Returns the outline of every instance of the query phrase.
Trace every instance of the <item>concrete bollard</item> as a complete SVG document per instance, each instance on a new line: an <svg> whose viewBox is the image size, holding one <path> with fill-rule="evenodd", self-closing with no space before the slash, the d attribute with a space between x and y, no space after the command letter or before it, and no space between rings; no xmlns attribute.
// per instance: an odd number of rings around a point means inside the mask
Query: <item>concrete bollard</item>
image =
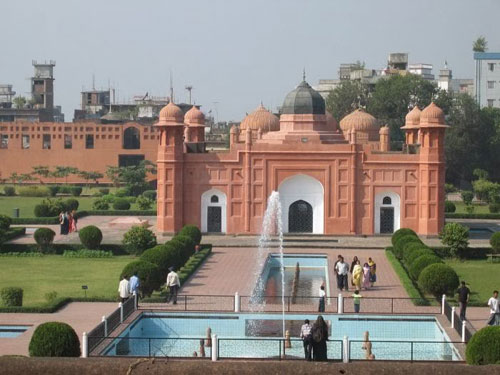
<svg viewBox="0 0 500 375"><path fill-rule="evenodd" d="M455 328L455 312L456 308L454 307L452 307L451 320L451 328Z"/></svg>
<svg viewBox="0 0 500 375"><path fill-rule="evenodd" d="M348 336L344 336L343 341L343 361L344 363L348 363L349 361L349 341Z"/></svg>
<svg viewBox="0 0 500 375"><path fill-rule="evenodd" d="M87 358L88 356L88 336L86 332L83 332L82 343L82 358Z"/></svg>
<svg viewBox="0 0 500 375"><path fill-rule="evenodd" d="M211 353L212 361L217 361L218 359L218 339L216 334L213 334L211 337L212 344L211 347Z"/></svg>
<svg viewBox="0 0 500 375"><path fill-rule="evenodd" d="M106 337L108 335L107 322L106 316L103 316L102 318L102 322L104 322L104 336Z"/></svg>
<svg viewBox="0 0 500 375"><path fill-rule="evenodd" d="M239 311L240 313L241 305L241 297L240 297L238 292L235 293L234 302L234 312L238 313Z"/></svg>
<svg viewBox="0 0 500 375"><path fill-rule="evenodd" d="M120 323L123 323L124 317L123 305L120 301L119 305L120 311Z"/></svg>
<svg viewBox="0 0 500 375"><path fill-rule="evenodd" d="M466 323L465 319L463 322L462 320L462 329L461 340L464 344L466 342L465 337Z"/></svg>
<svg viewBox="0 0 500 375"><path fill-rule="evenodd" d="M444 293L442 296L441 310L441 314L444 315L445 313L445 308L446 296Z"/></svg>
<svg viewBox="0 0 500 375"><path fill-rule="evenodd" d="M338 314L343 314L344 310L343 296L340 292L338 295Z"/></svg>

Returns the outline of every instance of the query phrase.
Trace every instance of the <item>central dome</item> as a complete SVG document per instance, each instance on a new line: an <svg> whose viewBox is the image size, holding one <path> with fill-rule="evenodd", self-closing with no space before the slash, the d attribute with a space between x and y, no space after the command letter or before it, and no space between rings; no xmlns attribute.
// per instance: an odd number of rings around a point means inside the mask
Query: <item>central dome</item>
<svg viewBox="0 0 500 375"><path fill-rule="evenodd" d="M304 80L292 91L286 96L281 109L281 114L306 114L325 115L325 102L321 95L316 91Z"/></svg>

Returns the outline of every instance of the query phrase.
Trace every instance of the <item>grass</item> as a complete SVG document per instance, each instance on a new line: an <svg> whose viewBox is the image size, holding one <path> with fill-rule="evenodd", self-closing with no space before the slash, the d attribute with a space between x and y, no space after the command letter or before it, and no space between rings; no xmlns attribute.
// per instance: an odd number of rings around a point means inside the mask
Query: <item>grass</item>
<svg viewBox="0 0 500 375"><path fill-rule="evenodd" d="M116 300L120 273L124 266L136 258L129 256L116 256L112 258L69 258L56 255L49 255L42 257L29 258L21 257L6 257L0 258L0 287L6 287L15 286L23 288L24 292L23 306L29 307L46 305L45 294L55 291L58 297L84 298L84 292L81 285L88 285L87 297L102 297Z"/></svg>
<svg viewBox="0 0 500 375"><path fill-rule="evenodd" d="M486 260L470 260L462 261L449 259L445 259L445 263L454 269L457 273L460 279L465 281L471 291L470 302L471 305L486 306L487 301L491 297L492 291L500 289L500 262L492 263Z"/></svg>
<svg viewBox="0 0 500 375"><path fill-rule="evenodd" d="M483 214L490 213L488 206L489 205L484 204L480 204L474 203L473 205L474 209L473 213L479 214ZM455 213L467 213L466 209L466 205L462 202L452 202L456 205L456 209Z"/></svg>

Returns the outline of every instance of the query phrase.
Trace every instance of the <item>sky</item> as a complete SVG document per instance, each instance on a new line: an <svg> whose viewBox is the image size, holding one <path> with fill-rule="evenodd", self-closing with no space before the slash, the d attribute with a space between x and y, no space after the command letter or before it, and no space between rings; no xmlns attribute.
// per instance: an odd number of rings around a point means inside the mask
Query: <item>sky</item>
<svg viewBox="0 0 500 375"><path fill-rule="evenodd" d="M359 60L366 63L367 68L379 69L385 67L390 52L408 52L410 63L432 63L435 76L446 60L455 78L474 78L474 67L471 45L480 34L486 37L490 52L500 52L500 33L498 27L500 0L398 0L209 0L170 1L166 0L36 0L8 1L4 0L0 9L2 28L0 35L0 84L13 84L18 95L29 96L29 77L33 74L32 60L55 60L55 104L61 105L67 121L72 121L74 109L80 108L80 91L91 88L94 75L96 88L108 88L108 81L115 88L119 101L126 101L137 95L168 96L171 70L176 101L185 102L189 99L185 85L193 85L192 100L201 105L204 112L213 111L220 121L239 121L261 103L274 111L301 80L304 67L308 83L315 85L319 79L337 78L338 65Z"/></svg>

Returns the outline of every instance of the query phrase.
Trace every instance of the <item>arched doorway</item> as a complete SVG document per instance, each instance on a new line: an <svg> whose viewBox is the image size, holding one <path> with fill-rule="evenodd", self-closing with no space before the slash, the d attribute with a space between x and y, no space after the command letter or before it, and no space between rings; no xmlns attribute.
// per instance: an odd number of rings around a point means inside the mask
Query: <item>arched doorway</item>
<svg viewBox="0 0 500 375"><path fill-rule="evenodd" d="M140 133L138 129L134 127L130 127L126 129L125 129L124 133L123 142L123 148L126 149L140 149Z"/></svg>
<svg viewBox="0 0 500 375"><path fill-rule="evenodd" d="M288 231L292 233L313 233L313 209L310 204L303 200L298 200L291 204L289 208Z"/></svg>
<svg viewBox="0 0 500 375"><path fill-rule="evenodd" d="M216 189L212 189L203 193L201 197L201 228L202 232L221 233L226 233L226 195L222 192Z"/></svg>
<svg viewBox="0 0 500 375"><path fill-rule="evenodd" d="M302 174L297 174L283 180L279 186L278 190L282 207L282 219L283 227L285 232L297 232L299 227L300 232L306 233L324 234L324 191L323 186L316 178ZM307 221L301 221L301 224L290 211L297 212L301 209L303 210L300 218L305 219L307 216Z"/></svg>
<svg viewBox="0 0 500 375"><path fill-rule="evenodd" d="M375 200L375 213L374 217L375 221L375 233L380 234L388 234L392 233L400 228L400 199L399 195L393 192L384 192L376 195Z"/></svg>

